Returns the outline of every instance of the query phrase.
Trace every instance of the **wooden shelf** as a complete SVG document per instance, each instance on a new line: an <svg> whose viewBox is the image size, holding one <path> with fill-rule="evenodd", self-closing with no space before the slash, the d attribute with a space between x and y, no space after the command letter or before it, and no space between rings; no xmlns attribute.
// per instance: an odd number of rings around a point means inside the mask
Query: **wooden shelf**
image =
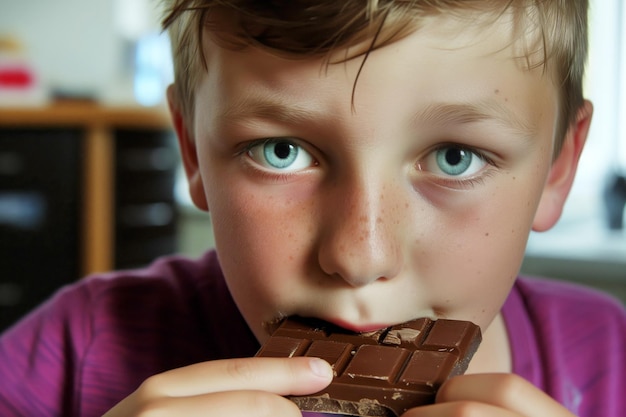
<svg viewBox="0 0 626 417"><path fill-rule="evenodd" d="M158 129L169 130L171 126L169 116L164 108L119 107L106 107L87 102L70 102L51 105L46 107L28 108L0 108L0 128L76 128L84 130L84 162L81 168L84 176L83 189L82 227L83 257L81 264L82 275L112 270L114 266L114 145L114 130L119 129Z"/></svg>
<svg viewBox="0 0 626 417"><path fill-rule="evenodd" d="M136 107L107 107L87 102L64 102L43 107L4 108L0 107L0 127L23 127L27 126L38 127L45 127L92 126L96 125L113 126L117 128L146 128L165 129L170 127L170 120L166 109L161 107L152 108Z"/></svg>

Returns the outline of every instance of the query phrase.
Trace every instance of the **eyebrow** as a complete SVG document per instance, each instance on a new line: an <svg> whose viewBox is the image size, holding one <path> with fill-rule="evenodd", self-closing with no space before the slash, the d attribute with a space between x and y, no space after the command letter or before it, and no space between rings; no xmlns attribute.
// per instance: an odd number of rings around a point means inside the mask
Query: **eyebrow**
<svg viewBox="0 0 626 417"><path fill-rule="evenodd" d="M224 109L218 116L221 121L225 123L236 123L251 119L267 119L288 124L297 124L309 121L317 116L321 116L321 112L314 109L297 105L287 105L284 101L277 97L261 97L253 95L248 95L238 100L235 100L231 105Z"/></svg>
<svg viewBox="0 0 626 417"><path fill-rule="evenodd" d="M533 136L536 132L536 127L517 116L514 112L504 105L493 100L484 100L470 103L437 103L429 105L417 113L412 120L416 123L428 123L437 125L452 124L459 124L459 125L476 123L484 121L493 121L521 136L526 137Z"/></svg>
<svg viewBox="0 0 626 417"><path fill-rule="evenodd" d="M484 100L470 103L458 102L450 103L446 102L430 104L419 111L411 118L415 124L430 124L439 125L454 124L458 125L478 123L484 121L493 121L516 134L525 138L530 138L536 134L536 127L528 123L519 117L509 108L494 100ZM295 125L313 120L317 117L321 117L323 112L314 108L297 105L288 105L278 96L263 96L251 94L234 101L217 116L224 123L235 123L257 118Z"/></svg>

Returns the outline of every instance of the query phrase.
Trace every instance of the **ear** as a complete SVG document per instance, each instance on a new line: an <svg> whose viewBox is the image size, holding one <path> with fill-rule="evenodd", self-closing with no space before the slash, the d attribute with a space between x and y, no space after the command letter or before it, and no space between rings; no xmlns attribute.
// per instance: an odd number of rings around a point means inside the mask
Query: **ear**
<svg viewBox="0 0 626 417"><path fill-rule="evenodd" d="M569 128L564 139L561 151L553 163L532 225L533 230L538 232L545 231L553 227L560 217L566 200L572 186L580 157L586 141L593 112L593 107L590 101L585 101L578 111L576 121Z"/></svg>
<svg viewBox="0 0 626 417"><path fill-rule="evenodd" d="M168 103L175 131L177 135L179 145L183 164L189 186L189 190L191 198L195 206L204 211L209 211L207 203L201 174L199 168L197 152L195 144L195 139L190 135L176 92L174 85L170 85L167 90Z"/></svg>

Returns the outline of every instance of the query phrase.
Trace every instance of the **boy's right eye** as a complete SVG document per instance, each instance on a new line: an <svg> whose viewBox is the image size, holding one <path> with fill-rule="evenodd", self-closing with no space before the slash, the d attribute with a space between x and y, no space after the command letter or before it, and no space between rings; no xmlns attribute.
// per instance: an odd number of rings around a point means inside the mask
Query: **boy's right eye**
<svg viewBox="0 0 626 417"><path fill-rule="evenodd" d="M271 139L265 139L259 142L255 142L248 146L246 154L255 162L264 168L282 172L296 172L310 167L315 164L315 158L301 146L293 140L285 138L273 138Z"/></svg>

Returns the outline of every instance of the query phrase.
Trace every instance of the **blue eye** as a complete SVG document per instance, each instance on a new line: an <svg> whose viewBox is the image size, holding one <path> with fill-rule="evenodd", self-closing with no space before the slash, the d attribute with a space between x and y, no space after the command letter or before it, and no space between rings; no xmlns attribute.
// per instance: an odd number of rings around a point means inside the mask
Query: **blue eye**
<svg viewBox="0 0 626 417"><path fill-rule="evenodd" d="M312 165L314 160L312 156L300 146L292 141L287 139L270 139L262 142L251 147L247 152L251 159L265 168L279 170L285 172L292 172L308 168Z"/></svg>
<svg viewBox="0 0 626 417"><path fill-rule="evenodd" d="M464 147L451 145L440 148L431 153L426 159L424 169L438 175L457 177L467 177L475 174L482 170L487 163L482 156Z"/></svg>

